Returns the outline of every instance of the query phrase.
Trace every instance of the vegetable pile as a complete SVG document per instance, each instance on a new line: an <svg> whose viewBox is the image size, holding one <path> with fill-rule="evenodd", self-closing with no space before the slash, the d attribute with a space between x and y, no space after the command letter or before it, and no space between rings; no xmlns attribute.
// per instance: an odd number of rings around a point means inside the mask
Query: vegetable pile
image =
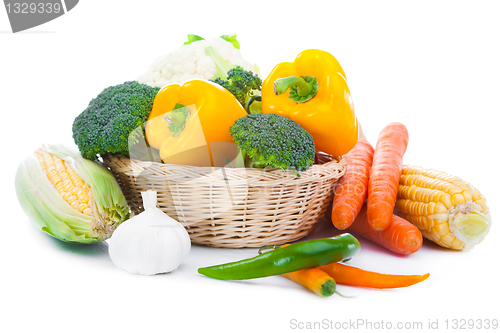
<svg viewBox="0 0 500 333"><path fill-rule="evenodd" d="M73 138L80 152L58 145L47 145L36 151L19 166L15 180L18 199L25 212L43 232L65 242L90 244L111 238L110 256L116 266L134 274L150 275L175 271L188 256L191 245L188 232L181 224L156 207L159 194L150 190L142 192L142 213L132 217L126 199L112 173L101 164L102 158L113 155L151 162L207 168L269 168L290 172L294 182L314 165L316 156L323 153L347 162L347 170L335 188L330 221L338 230L348 230L404 257L419 251L425 237L443 247L456 250L469 249L483 241L491 226L491 216L484 196L474 187L461 179L439 171L404 165L403 160L409 141L408 131L402 123L391 123L381 130L375 148L367 140L356 117L345 73L333 55L325 51L311 49L301 52L293 62L278 63L264 81L260 76L258 67L243 59L236 35L225 35L208 40L196 35L188 35L188 41L172 52L155 60L147 72L136 79L108 87L95 97L73 122ZM345 233L338 236L261 248L257 257L198 269L198 273L219 280L241 280L281 275L304 286L320 296L338 295L337 284L381 289L407 287L426 280L430 275L391 275L368 271L344 264L360 251L360 243L354 235Z"/></svg>

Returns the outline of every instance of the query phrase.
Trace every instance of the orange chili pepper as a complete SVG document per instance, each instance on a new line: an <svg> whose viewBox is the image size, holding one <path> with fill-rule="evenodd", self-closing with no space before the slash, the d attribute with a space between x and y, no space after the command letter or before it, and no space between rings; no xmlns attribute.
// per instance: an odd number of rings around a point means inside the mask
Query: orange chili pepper
<svg viewBox="0 0 500 333"><path fill-rule="evenodd" d="M430 275L429 273L422 275L396 275L384 274L363 270L358 268L337 263L330 264L318 267L318 268L326 273L334 279L339 284L353 286L376 288L378 289L393 288L407 287L426 280Z"/></svg>

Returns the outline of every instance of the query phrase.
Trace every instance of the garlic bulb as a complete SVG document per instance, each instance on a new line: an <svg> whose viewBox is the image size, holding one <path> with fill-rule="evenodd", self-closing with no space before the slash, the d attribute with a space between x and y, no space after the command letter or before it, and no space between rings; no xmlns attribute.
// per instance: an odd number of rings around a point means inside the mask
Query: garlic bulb
<svg viewBox="0 0 500 333"><path fill-rule="evenodd" d="M141 193L145 211L122 223L114 232L109 245L109 253L112 261L118 267L134 274L151 275L174 271L190 252L191 243L188 233L181 224L164 213L156 207L157 199L157 192L149 190Z"/></svg>

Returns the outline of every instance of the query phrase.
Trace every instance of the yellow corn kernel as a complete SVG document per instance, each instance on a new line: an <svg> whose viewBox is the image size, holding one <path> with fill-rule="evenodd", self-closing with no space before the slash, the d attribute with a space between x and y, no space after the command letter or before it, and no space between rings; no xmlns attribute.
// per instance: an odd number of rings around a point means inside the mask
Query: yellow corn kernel
<svg viewBox="0 0 500 333"><path fill-rule="evenodd" d="M58 180L54 183L54 187L58 190L56 191L61 192L63 188L63 184L62 181Z"/></svg>
<svg viewBox="0 0 500 333"><path fill-rule="evenodd" d="M472 199L475 201L481 199L481 194L478 192L480 191L474 190L474 192L472 196Z"/></svg>
<svg viewBox="0 0 500 333"><path fill-rule="evenodd" d="M421 230L423 237L424 237L436 243L440 238L441 236L435 232L431 232L434 230L432 229L428 230Z"/></svg>
<svg viewBox="0 0 500 333"><path fill-rule="evenodd" d="M74 188L74 185L69 178L63 180L63 187L64 191L69 192Z"/></svg>
<svg viewBox="0 0 500 333"><path fill-rule="evenodd" d="M429 233L430 233L430 237L432 238L431 240L435 242L438 241L440 241L443 237L435 230L437 229L432 228Z"/></svg>
<svg viewBox="0 0 500 333"><path fill-rule="evenodd" d="M82 188L77 188L75 192L75 194L78 198L78 200L82 203L87 203L89 200L88 196Z"/></svg>
<svg viewBox="0 0 500 333"><path fill-rule="evenodd" d="M75 200L71 203L70 202L71 207L72 207L77 210L79 210L79 208L80 204Z"/></svg>
<svg viewBox="0 0 500 333"><path fill-rule="evenodd" d="M450 231L447 221L445 223L443 220L443 223L435 224L434 228L433 228L437 233L438 235L443 236L449 233Z"/></svg>
<svg viewBox="0 0 500 333"><path fill-rule="evenodd" d="M44 173L64 200L72 207L81 213L88 215L92 215L92 209L88 206L90 188L73 169L68 162L67 162L57 157L40 149L35 152L35 156L36 156Z"/></svg>
<svg viewBox="0 0 500 333"><path fill-rule="evenodd" d="M464 196L460 193L456 193L452 195L451 201L453 205L464 204L466 201Z"/></svg>
<svg viewBox="0 0 500 333"><path fill-rule="evenodd" d="M489 213L489 209L487 205L486 201L483 197L482 199L476 200L474 200L474 202L482 207L483 214L484 213L486 214Z"/></svg>
<svg viewBox="0 0 500 333"><path fill-rule="evenodd" d="M88 207L89 209L88 205L84 203L80 203L78 206L77 210L81 211L79 212L84 212Z"/></svg>
<svg viewBox="0 0 500 333"><path fill-rule="evenodd" d="M451 244L451 247L455 249L463 249L465 247L465 243L460 240L457 238L455 238Z"/></svg>
<svg viewBox="0 0 500 333"><path fill-rule="evenodd" d="M70 195L67 197L67 201L70 205L77 201L77 197L74 195Z"/></svg>
<svg viewBox="0 0 500 333"><path fill-rule="evenodd" d="M444 243L445 244L449 246L447 247L451 247L451 245L455 239L457 239L451 232L446 234L445 235L440 237L440 242Z"/></svg>
<svg viewBox="0 0 500 333"><path fill-rule="evenodd" d="M424 216L420 216L407 214L408 215L402 216L404 218L419 228L421 231L424 230L430 231L434 226L434 221L431 219L429 219Z"/></svg>

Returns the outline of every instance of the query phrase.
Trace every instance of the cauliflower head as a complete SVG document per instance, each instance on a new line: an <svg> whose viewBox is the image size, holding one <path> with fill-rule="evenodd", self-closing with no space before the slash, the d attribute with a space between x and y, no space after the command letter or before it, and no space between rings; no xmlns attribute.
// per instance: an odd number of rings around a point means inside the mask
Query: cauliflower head
<svg viewBox="0 0 500 333"><path fill-rule="evenodd" d="M219 73L226 72L230 69L236 66L240 66L246 70L258 73L258 67L244 59L240 51L230 42L220 37L207 40L199 40L190 44L181 46L167 55L161 56L154 60L147 71L135 80L141 83L156 87L161 87L173 83L181 83L191 79L202 79L211 80L220 76Z"/></svg>

